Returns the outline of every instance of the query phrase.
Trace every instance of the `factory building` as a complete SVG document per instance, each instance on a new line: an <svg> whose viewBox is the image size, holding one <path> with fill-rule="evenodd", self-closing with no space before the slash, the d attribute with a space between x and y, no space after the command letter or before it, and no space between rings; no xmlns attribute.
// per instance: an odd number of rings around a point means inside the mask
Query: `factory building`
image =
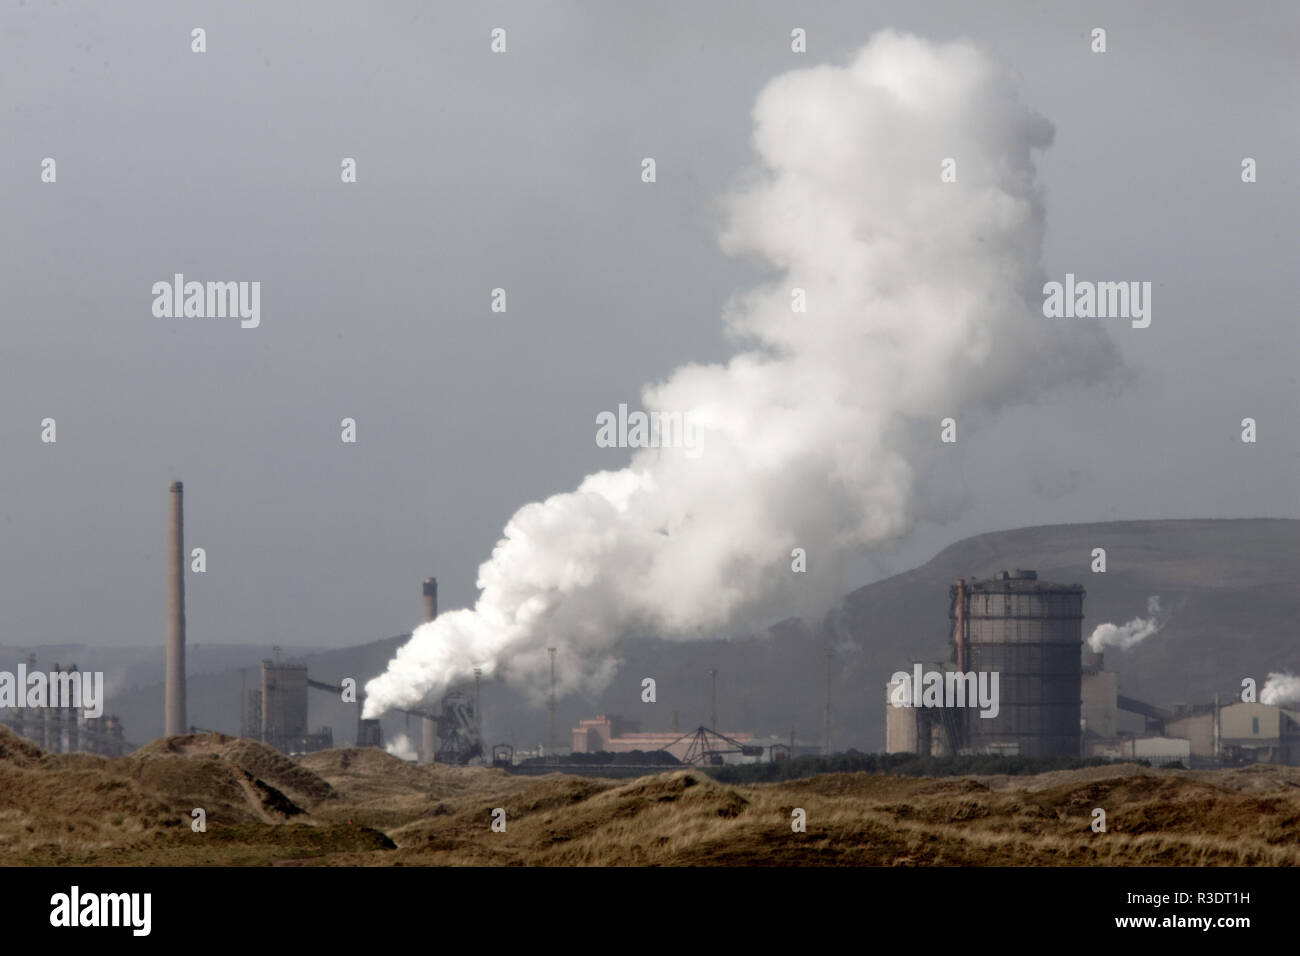
<svg viewBox="0 0 1300 956"><path fill-rule="evenodd" d="M314 734L308 732L308 689L310 685L307 666L280 663L278 652L274 658L262 660L260 688L251 706L258 718L258 739L284 753L307 753L333 747L332 728L322 727Z"/></svg>
<svg viewBox="0 0 1300 956"><path fill-rule="evenodd" d="M1119 673L1105 669L1103 653L1088 651L1085 655L1081 683L1081 727L1085 753L1119 746Z"/></svg>
<svg viewBox="0 0 1300 956"><path fill-rule="evenodd" d="M1300 764L1300 712L1260 703L1237 703L1220 708L1220 729L1221 749L1225 756L1235 760L1248 759L1252 762L1287 764L1293 765Z"/></svg>
<svg viewBox="0 0 1300 956"><path fill-rule="evenodd" d="M360 680L346 688L342 684L311 679L305 665L281 662L279 646L272 648L273 656L261 661L261 678L257 686L244 695L241 736L252 737L291 756L334 747L333 729L324 725L311 732L308 726L309 691L314 690L337 696L356 707L357 719L354 747L384 747L381 719L363 717L365 699ZM431 762L436 755L439 762L464 763L481 754L477 724L477 697L453 690L443 696L439 710L395 708L404 714L420 719L420 761ZM437 615L437 581L428 577L421 585L425 620L432 621Z"/></svg>
<svg viewBox="0 0 1300 956"><path fill-rule="evenodd" d="M1202 766L1212 766L1217 762L1220 751L1218 737L1218 724L1215 704L1207 704L1182 708L1166 723L1165 731L1170 737L1188 740L1190 759L1196 764Z"/></svg>
<svg viewBox="0 0 1300 956"><path fill-rule="evenodd" d="M1159 708L1119 694L1119 673L1105 668L1103 653L1087 650L1084 654L1081 685L1081 718L1082 756L1134 759L1134 739L1162 734L1172 714Z"/></svg>
<svg viewBox="0 0 1300 956"><path fill-rule="evenodd" d="M261 738L265 743L302 736L307 733L307 682L308 678L306 666L282 664L277 660L265 659L261 661L261 685L263 705L261 715Z"/></svg>
<svg viewBox="0 0 1300 956"><path fill-rule="evenodd" d="M80 709L70 708L8 708L0 719L0 724L50 753L65 753L82 752L114 757L124 756L137 746L126 741L122 724L117 715L108 715L95 718L85 718Z"/></svg>
<svg viewBox="0 0 1300 956"><path fill-rule="evenodd" d="M123 756L137 747L125 740L122 722L116 714L88 718L81 707L33 707L19 706L0 708L0 724L50 753L84 752L114 757ZM37 671L37 659L33 653L27 660L28 671ZM50 669L58 673L64 669L56 661ZM67 670L71 672L78 671L74 663Z"/></svg>
<svg viewBox="0 0 1300 956"><path fill-rule="evenodd" d="M639 722L625 719L617 715L600 715L594 718L580 720L572 732L572 749L574 753L588 753L605 752L624 753L634 751L652 752L665 749L680 760L685 760L692 741L675 729L667 731L641 731ZM753 733L728 733L724 735L742 744L753 744L755 740Z"/></svg>
<svg viewBox="0 0 1300 956"><path fill-rule="evenodd" d="M1181 709L1166 725L1166 733L1189 741L1191 759L1196 765L1205 766L1263 763L1300 765L1300 710L1252 702L1238 702L1222 706L1206 704Z"/></svg>
<svg viewBox="0 0 1300 956"><path fill-rule="evenodd" d="M886 686L886 752L940 756L956 753L1110 758L1192 768L1260 763L1300 765L1300 711L1257 703L1203 704L1169 711L1120 694L1118 672L1106 669L1102 653L1082 650L1083 587L1040 582L1035 571L1001 571L991 580L958 581L949 591L949 619L953 627L950 660L937 663L911 662L912 671L897 672ZM933 674L937 683L945 683L960 674L995 672L999 674L998 714L985 718L972 706L897 706L900 690L911 690L899 673Z"/></svg>
<svg viewBox="0 0 1300 956"><path fill-rule="evenodd" d="M956 705L946 698L943 706L897 706L901 681L886 685L886 752L943 756L957 753L1039 757L1102 756L1133 759L1135 738L1161 732L1167 713L1119 694L1119 674L1105 668L1103 655L1089 651L1084 661L1082 623L1085 592L1082 586L1047 583L1031 570L999 571L991 580L960 580L949 589L950 652L948 661L925 664L913 660L911 669L935 675L936 682L960 686L964 674L970 688L980 675L997 675L996 709ZM1184 745L1171 743L1151 755L1165 761L1186 754Z"/></svg>
<svg viewBox="0 0 1300 956"><path fill-rule="evenodd" d="M1187 739L1161 736L1131 738L1131 753L1123 756L1137 760L1145 760L1153 766L1175 765L1185 768L1190 768L1190 743Z"/></svg>

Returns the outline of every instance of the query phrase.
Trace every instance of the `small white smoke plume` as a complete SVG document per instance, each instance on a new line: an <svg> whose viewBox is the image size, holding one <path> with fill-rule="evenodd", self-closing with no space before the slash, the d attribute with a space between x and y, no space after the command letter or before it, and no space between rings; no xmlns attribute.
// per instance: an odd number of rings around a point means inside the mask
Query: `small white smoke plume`
<svg viewBox="0 0 1300 956"><path fill-rule="evenodd" d="M1300 705L1300 677L1287 673L1270 673L1260 693L1259 699L1262 704L1286 707Z"/></svg>
<svg viewBox="0 0 1300 956"><path fill-rule="evenodd" d="M418 755L405 733L399 733L396 737L385 745L386 752L400 759L411 761L418 760Z"/></svg>
<svg viewBox="0 0 1300 956"><path fill-rule="evenodd" d="M1109 623L1102 624L1095 628L1088 640L1088 646L1094 652L1100 652L1109 647L1116 647L1122 650L1129 649L1161 629L1166 622L1162 617L1159 596L1149 596L1147 603L1147 618L1134 618L1122 626Z"/></svg>
<svg viewBox="0 0 1300 956"><path fill-rule="evenodd" d="M1045 219L1032 156L1053 139L1052 125L1020 102L1011 77L965 42L941 45L889 31L874 37L846 67L819 66L778 75L761 91L753 111L756 163L727 200L723 250L767 263L771 281L731 300L722 318L738 353L725 365L688 364L642 392L644 409L686 414L699 427L699 456L677 449L638 449L625 469L590 474L576 490L519 508L480 574L478 603L419 627L382 674L367 684L366 716L414 705L483 668L484 675L512 679L536 695L548 685L548 647L556 647L560 691L599 689L613 674L612 644L640 633L685 641L746 633L788 616L820 614L837 599L836 561L904 534L936 505L918 495L918 475L947 473L938 433L945 416L968 424L982 412L1033 399L1052 387L1113 377L1121 363L1098 323L1043 318L1040 254ZM794 548L805 549L808 573L792 573ZM807 312L792 311L794 289L806 290ZM945 167L955 170L956 182L941 180Z"/></svg>

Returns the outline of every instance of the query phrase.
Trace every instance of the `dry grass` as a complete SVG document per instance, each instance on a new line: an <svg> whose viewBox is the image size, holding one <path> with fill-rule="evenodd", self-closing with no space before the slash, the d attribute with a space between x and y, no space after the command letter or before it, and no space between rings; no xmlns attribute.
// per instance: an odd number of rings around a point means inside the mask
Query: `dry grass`
<svg viewBox="0 0 1300 956"><path fill-rule="evenodd" d="M1267 767L1211 772L1160 771L1126 764L1022 777L912 778L865 774L832 774L784 783L728 787L693 769L626 781L563 776L515 777L491 768L415 767L376 750L333 750L293 761L255 742L212 734L164 739L118 760L85 755L46 755L0 728L0 857L13 864L256 865L872 865L1296 865L1300 855L1300 769ZM188 812L197 805L207 811L207 833L193 833ZM807 811L807 833L794 833L789 825L796 806ZM1106 809L1108 833L1091 832L1092 808ZM492 809L506 809L506 832L491 831Z"/></svg>

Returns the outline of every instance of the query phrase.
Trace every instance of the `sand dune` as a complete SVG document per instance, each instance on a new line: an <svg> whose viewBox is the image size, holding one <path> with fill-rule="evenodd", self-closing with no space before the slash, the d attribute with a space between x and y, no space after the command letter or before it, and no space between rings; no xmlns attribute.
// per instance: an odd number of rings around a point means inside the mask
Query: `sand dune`
<svg viewBox="0 0 1300 956"><path fill-rule="evenodd" d="M514 777L497 768L412 766L378 750L330 750L294 761L257 742L210 734L161 739L125 758L46 754L0 727L0 851L10 864L217 865L871 865L1300 865L1300 768L1259 766L1225 771L1172 771L1125 764L1024 776L971 776L936 779L857 773L824 775L775 784L725 785L692 768L628 781L565 776ZM190 813L195 806L206 809L207 832L193 832ZM1094 833L1090 827L1094 807L1106 809L1107 833ZM492 810L505 809L506 831L492 831ZM806 833L791 830L795 808L806 814Z"/></svg>

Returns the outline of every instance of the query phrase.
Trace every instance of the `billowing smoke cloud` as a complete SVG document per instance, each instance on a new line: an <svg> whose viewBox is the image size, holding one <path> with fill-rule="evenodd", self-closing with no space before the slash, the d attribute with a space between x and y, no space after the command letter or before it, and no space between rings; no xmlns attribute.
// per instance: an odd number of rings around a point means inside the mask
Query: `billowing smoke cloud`
<svg viewBox="0 0 1300 956"><path fill-rule="evenodd" d="M1102 624L1095 628L1088 640L1088 647L1095 652L1100 652L1109 647L1116 647L1122 650L1128 649L1154 634L1164 626L1165 621L1162 617L1159 596L1149 596L1147 603L1147 618L1134 618L1122 626L1109 623Z"/></svg>
<svg viewBox="0 0 1300 956"><path fill-rule="evenodd" d="M1287 673L1270 673L1260 693L1259 699L1262 704L1287 707L1300 705L1300 677Z"/></svg>
<svg viewBox="0 0 1300 956"><path fill-rule="evenodd" d="M686 640L748 632L784 617L823 613L837 597L836 561L902 535L935 506L917 495L917 474L943 474L939 422L953 416L966 429L975 414L1035 398L1051 386L1107 379L1120 367L1113 345L1095 322L1043 318L1040 250L1045 220L1032 157L1054 137L1051 124L1019 102L1013 80L975 48L886 32L875 36L846 67L820 66L779 75L761 91L753 111L756 163L726 200L722 247L729 254L756 258L770 267L770 281L730 301L722 318L738 353L724 365L687 365L642 392L645 409L687 414L699 429L700 455L678 449L638 449L625 469L590 474L575 491L520 508L480 573L478 604L423 625L367 689L366 714L410 705L470 676L475 665L537 693L548 685L547 646L556 646L561 691L599 689L613 674L613 642L639 633ZM808 573L792 572L792 550L805 548ZM940 181L946 159L955 161L956 182ZM796 288L806 292L807 312L793 312Z"/></svg>

